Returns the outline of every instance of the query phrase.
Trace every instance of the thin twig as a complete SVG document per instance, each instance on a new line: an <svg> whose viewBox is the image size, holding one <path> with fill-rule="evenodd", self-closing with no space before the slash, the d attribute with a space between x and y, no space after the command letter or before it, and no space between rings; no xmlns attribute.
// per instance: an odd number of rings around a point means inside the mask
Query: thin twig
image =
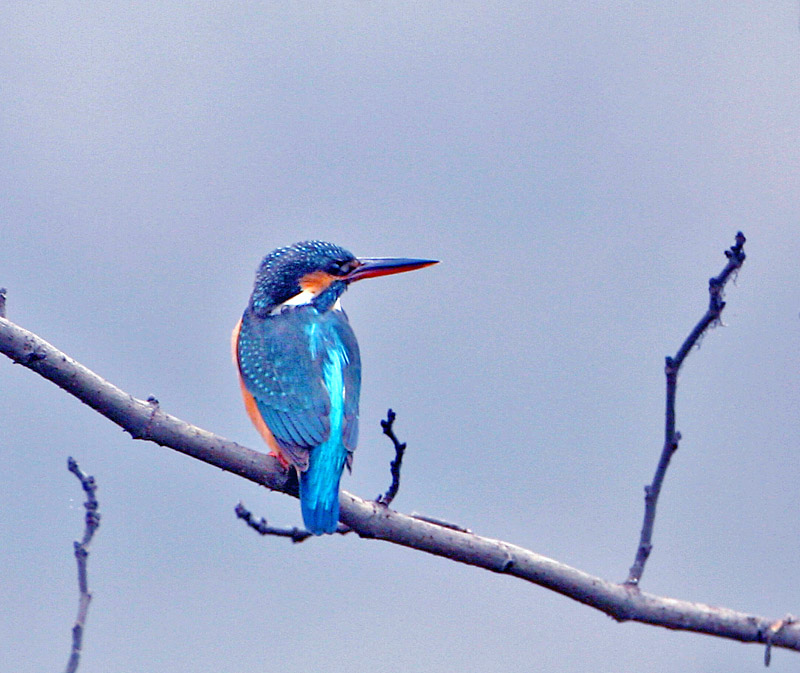
<svg viewBox="0 0 800 673"><path fill-rule="evenodd" d="M416 512L412 512L410 516L415 519L436 525L453 530L470 534L472 534L471 530L458 524L440 518L434 517Z"/></svg>
<svg viewBox="0 0 800 673"><path fill-rule="evenodd" d="M399 488L401 470L403 457L407 446L405 442L401 443L397 438L394 432L393 425L396 418L396 413L390 408L387 412L387 416L385 420L380 421L383 432L393 443L395 450L395 458L390 465L390 469L392 480L389 488L385 494L378 496L376 502L381 505L389 506L396 496Z"/></svg>
<svg viewBox="0 0 800 673"><path fill-rule="evenodd" d="M778 620L770 626L765 636L766 646L765 645L764 663L765 667L769 667L771 662L771 654L772 640L775 634L779 633L785 626L793 624L798 621L796 617L788 613L783 619Z"/></svg>
<svg viewBox="0 0 800 673"><path fill-rule="evenodd" d="M74 541L74 551L77 562L79 591L80 597L77 617L72 630L72 647L65 673L74 673L78 668L82 646L82 639L89 606L92 596L88 588L87 569L88 547L100 523L99 503L96 498L96 492L97 486L93 477L85 474L73 458L68 457L68 469L80 480L82 487L86 494L86 499L84 506L86 510L84 535L80 542Z"/></svg>
<svg viewBox="0 0 800 673"><path fill-rule="evenodd" d="M611 582L510 543L446 528L419 520L342 491L340 495L341 520L362 538L381 540L487 570L512 576L561 594L601 611L619 621L636 621L678 630L707 634L745 642L766 643L766 633L774 619L715 606L647 593L622 583ZM128 431L135 437L140 437L141 429L149 424L149 440L278 491L294 495L287 472L278 460L191 425L159 409L154 414L151 405L120 390L33 333L0 317L0 352L56 384ZM788 624L770 638L772 646L800 651L800 623ZM41 357L30 359L31 352L41 353Z"/></svg>
<svg viewBox="0 0 800 673"><path fill-rule="evenodd" d="M664 443L653 481L650 485L645 486L645 509L643 523L635 559L625 583L631 586L637 586L641 579L646 562L652 550L652 539L658 498L672 456L678 448L681 436L675 429L675 404L678 373L685 359L700 338L710 326L718 324L725 303L722 297L725 285L731 277L744 263L746 256L743 250L743 246L746 240L742 232L737 232L735 245L725 252L728 262L720 274L709 279L709 306L706 312L677 351L675 357L667 356L665 365L666 387L665 436Z"/></svg>
<svg viewBox="0 0 800 673"><path fill-rule="evenodd" d="M248 526L263 536L267 535L291 538L293 543L300 543L313 536L311 532L307 530L295 527L289 528L281 528L270 526L265 518L255 519L254 515L240 502L235 508L235 512L237 517L245 521ZM349 527L339 524L335 533L342 534L346 534L353 531Z"/></svg>
<svg viewBox="0 0 800 673"><path fill-rule="evenodd" d="M257 520L247 508L241 502L236 505L235 512L237 517L245 521L247 525L257 532L262 535L270 535L291 538L293 543L300 543L313 536L309 531L295 527L289 528L278 528L269 526L267 520L263 517Z"/></svg>

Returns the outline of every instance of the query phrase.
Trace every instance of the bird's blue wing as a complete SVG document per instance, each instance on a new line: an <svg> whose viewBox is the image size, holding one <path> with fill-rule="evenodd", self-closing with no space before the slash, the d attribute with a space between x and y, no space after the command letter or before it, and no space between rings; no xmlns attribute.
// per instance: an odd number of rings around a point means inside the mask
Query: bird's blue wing
<svg viewBox="0 0 800 673"><path fill-rule="evenodd" d="M323 380L322 367L324 353L317 349L312 353L312 336L308 329L314 308L297 308L275 316L258 317L248 310L244 313L238 339L237 357L240 374L247 390L253 397L263 419L281 449L285 450L301 470L307 468L308 450L324 442L329 436L330 399Z"/></svg>
<svg viewBox="0 0 800 673"><path fill-rule="evenodd" d="M357 444L361 365L357 341L344 313L340 311L330 311L320 314L312 307L305 306L287 310L274 316L259 317L247 310L243 316L237 344L237 359L241 376L247 390L253 396L260 414L280 447L300 470L306 470L309 450L325 442L330 434L331 397L325 385L324 364L332 351L337 351L342 365L342 381L344 385L344 401L342 425L342 443L348 453L347 464Z"/></svg>

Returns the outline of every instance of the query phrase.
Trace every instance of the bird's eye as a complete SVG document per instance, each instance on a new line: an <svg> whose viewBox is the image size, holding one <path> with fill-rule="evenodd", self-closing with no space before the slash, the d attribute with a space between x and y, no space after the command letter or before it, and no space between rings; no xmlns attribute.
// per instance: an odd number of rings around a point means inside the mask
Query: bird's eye
<svg viewBox="0 0 800 673"><path fill-rule="evenodd" d="M327 270L331 275L338 276L344 276L350 273L357 265L356 260L349 260L345 261L335 261L330 264Z"/></svg>

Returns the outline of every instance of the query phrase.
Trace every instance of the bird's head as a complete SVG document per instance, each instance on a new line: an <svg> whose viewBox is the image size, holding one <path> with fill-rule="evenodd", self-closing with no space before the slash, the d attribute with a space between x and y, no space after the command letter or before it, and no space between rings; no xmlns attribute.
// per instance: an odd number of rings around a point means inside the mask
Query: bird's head
<svg viewBox="0 0 800 673"><path fill-rule="evenodd" d="M274 250L263 259L258 269L250 305L257 314L266 315L289 305L313 304L320 311L330 310L349 284L361 279L404 272L435 264L436 260L401 258L357 258L349 251L333 244L321 241L305 241Z"/></svg>

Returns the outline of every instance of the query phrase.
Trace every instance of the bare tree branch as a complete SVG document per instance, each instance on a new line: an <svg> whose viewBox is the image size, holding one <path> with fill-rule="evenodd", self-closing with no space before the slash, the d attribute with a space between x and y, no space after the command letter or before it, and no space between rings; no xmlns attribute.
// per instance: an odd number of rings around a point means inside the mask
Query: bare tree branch
<svg viewBox="0 0 800 673"><path fill-rule="evenodd" d="M86 494L86 499L84 506L86 510L84 535L81 541L74 542L74 549L77 562L79 590L80 597L77 618L72 630L72 647L65 673L75 673L78 667L82 648L82 638L89 605L92 596L88 588L87 568L88 548L100 522L99 504L96 498L96 484L94 478L85 474L73 458L68 457L68 469L80 480L82 487Z"/></svg>
<svg viewBox="0 0 800 673"><path fill-rule="evenodd" d="M421 520L342 491L340 495L341 521L363 538L380 539L495 572L510 575L559 593L606 613L619 621L632 620L678 630L692 631L745 642L770 643L772 647L800 650L800 624L786 621L776 630L776 620L719 607L654 595L628 584L610 582L513 544ZM236 474L274 490L297 496L296 488L277 459L247 448L194 426L164 412L158 406L135 398L109 383L34 334L0 317L0 350L10 358L55 383L128 431L134 438L152 441Z"/></svg>
<svg viewBox="0 0 800 673"><path fill-rule="evenodd" d="M153 396L146 400L137 399L110 383L34 334L0 317L0 350L15 362L23 365L51 381L124 429L135 439L148 440L175 450L278 491L297 496L296 479L292 480L276 458L242 446L163 412Z"/></svg>
<svg viewBox="0 0 800 673"><path fill-rule="evenodd" d="M728 262L719 275L709 280L709 306L706 312L683 343L674 357L667 356L665 365L666 387L665 438L660 458L652 483L645 487L645 510L640 539L634 562L630 569L626 584L634 586L639 584L647 560L652 550L652 536L654 527L658 497L672 456L677 449L681 437L675 428L675 404L678 373L686 357L707 329L719 322L725 303L722 298L725 285L731 277L744 263L746 256L743 250L743 246L746 240L742 232L737 232L735 245L725 252Z"/></svg>

